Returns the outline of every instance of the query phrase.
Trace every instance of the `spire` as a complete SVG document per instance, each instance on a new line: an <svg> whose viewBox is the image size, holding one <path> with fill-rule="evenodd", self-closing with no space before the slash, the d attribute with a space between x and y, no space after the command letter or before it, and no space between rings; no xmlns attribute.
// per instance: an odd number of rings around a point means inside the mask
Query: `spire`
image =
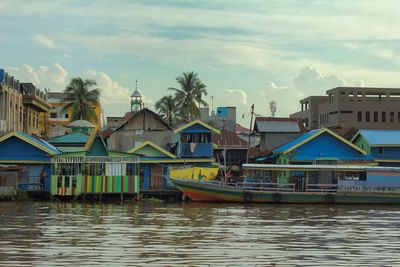
<svg viewBox="0 0 400 267"><path fill-rule="evenodd" d="M133 111L137 111L142 109L143 107L143 103L142 96L138 89L138 81L136 78L136 83L134 92L131 95L131 112Z"/></svg>

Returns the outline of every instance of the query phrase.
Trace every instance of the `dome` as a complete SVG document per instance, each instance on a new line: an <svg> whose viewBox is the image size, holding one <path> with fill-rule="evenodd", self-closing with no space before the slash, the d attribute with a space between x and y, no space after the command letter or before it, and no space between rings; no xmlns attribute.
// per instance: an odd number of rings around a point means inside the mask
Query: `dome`
<svg viewBox="0 0 400 267"><path fill-rule="evenodd" d="M136 89L135 90L131 95L131 97L140 97L141 99L142 96L140 92Z"/></svg>
<svg viewBox="0 0 400 267"><path fill-rule="evenodd" d="M95 128L96 126L92 123L86 120L77 120L75 121L74 121L68 124L66 127L71 128Z"/></svg>

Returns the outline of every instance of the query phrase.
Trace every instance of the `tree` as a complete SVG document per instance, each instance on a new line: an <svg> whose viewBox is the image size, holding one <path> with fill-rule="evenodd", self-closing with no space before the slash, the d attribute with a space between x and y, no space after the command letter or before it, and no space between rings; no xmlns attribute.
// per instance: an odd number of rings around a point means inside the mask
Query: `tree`
<svg viewBox="0 0 400 267"><path fill-rule="evenodd" d="M79 77L76 77L71 79L70 83L67 86L64 91L67 95L66 101L69 103L63 107L63 110L71 110L72 120L73 121L81 119L89 121L93 123L97 123L98 119L97 115L93 108L95 106L100 106L100 99L99 101L100 94L100 89L91 89L92 87L97 85L95 81L87 79L85 80Z"/></svg>
<svg viewBox="0 0 400 267"><path fill-rule="evenodd" d="M178 106L177 106L174 98L172 95L168 95L163 97L158 101L155 103L155 107L158 113L160 113L162 117L166 120L169 125L174 125L177 117L178 115Z"/></svg>
<svg viewBox="0 0 400 267"><path fill-rule="evenodd" d="M184 73L176 78L177 81L180 86L180 89L171 87L167 89L175 92L175 100L180 109L180 112L183 119L188 120L195 118L199 118L200 116L199 108L197 107L196 102L200 105L209 106L201 97L203 94L206 95L206 87L197 76L193 71Z"/></svg>

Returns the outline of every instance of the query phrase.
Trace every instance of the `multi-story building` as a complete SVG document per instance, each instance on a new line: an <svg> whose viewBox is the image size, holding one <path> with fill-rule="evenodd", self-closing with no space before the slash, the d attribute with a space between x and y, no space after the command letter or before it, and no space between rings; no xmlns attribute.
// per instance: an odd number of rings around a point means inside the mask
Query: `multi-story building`
<svg viewBox="0 0 400 267"><path fill-rule="evenodd" d="M63 92L48 92L48 101L51 107L51 109L47 119L48 119L48 137L52 138L63 135L69 133L69 129L65 126L71 122L71 110L65 110L63 107L68 104L68 95ZM95 110L97 117L97 123L94 123L98 129L100 126L101 106L94 106L93 109Z"/></svg>
<svg viewBox="0 0 400 267"><path fill-rule="evenodd" d="M325 127L331 127L367 129L400 129L400 88L352 87L338 87L326 91L327 96L322 96L318 97L312 96L304 99L300 101L302 107L301 111L291 114L290 117L295 118L302 118L307 129L315 129Z"/></svg>
<svg viewBox="0 0 400 267"><path fill-rule="evenodd" d="M232 131L233 132L235 131L236 121L236 107L217 107L217 111L211 111L211 116L208 107L202 107L204 108L200 108L200 117L202 121L215 127L222 130Z"/></svg>
<svg viewBox="0 0 400 267"><path fill-rule="evenodd" d="M20 131L32 135L43 137L46 135L43 119L49 111L50 106L47 102L47 97L46 93L38 89L31 83L21 83L2 69L0 69L0 132L5 133L13 131Z"/></svg>

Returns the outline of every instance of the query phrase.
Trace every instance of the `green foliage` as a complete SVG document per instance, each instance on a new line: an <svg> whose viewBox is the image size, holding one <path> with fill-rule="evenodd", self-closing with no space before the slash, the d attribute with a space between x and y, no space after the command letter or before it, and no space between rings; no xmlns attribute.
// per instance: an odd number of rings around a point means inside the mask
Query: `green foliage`
<svg viewBox="0 0 400 267"><path fill-rule="evenodd" d="M184 73L176 78L177 81L181 88L173 88L171 87L167 89L175 93L174 99L176 106L180 107L179 108L179 112L181 116L184 120L188 121L192 119L200 118L199 108L201 105L208 106L208 105L202 98L203 95L207 95L206 86L198 77L198 74L193 72ZM198 103L198 106L195 104Z"/></svg>
<svg viewBox="0 0 400 267"><path fill-rule="evenodd" d="M90 89L94 86L96 86L96 82L92 80L84 80L80 77L76 77L71 79L69 85L65 88L64 92L68 94L68 98L66 99L69 103L63 107L63 110L71 109L72 113L72 121L81 119L89 121L93 123L97 123L98 121L97 115L92 106L100 106L100 89Z"/></svg>
<svg viewBox="0 0 400 267"><path fill-rule="evenodd" d="M158 113L166 120L169 125L174 126L177 120L179 115L178 111L179 111L178 107L175 102L174 98L172 95L168 95L163 97L158 101L155 103L155 107Z"/></svg>

